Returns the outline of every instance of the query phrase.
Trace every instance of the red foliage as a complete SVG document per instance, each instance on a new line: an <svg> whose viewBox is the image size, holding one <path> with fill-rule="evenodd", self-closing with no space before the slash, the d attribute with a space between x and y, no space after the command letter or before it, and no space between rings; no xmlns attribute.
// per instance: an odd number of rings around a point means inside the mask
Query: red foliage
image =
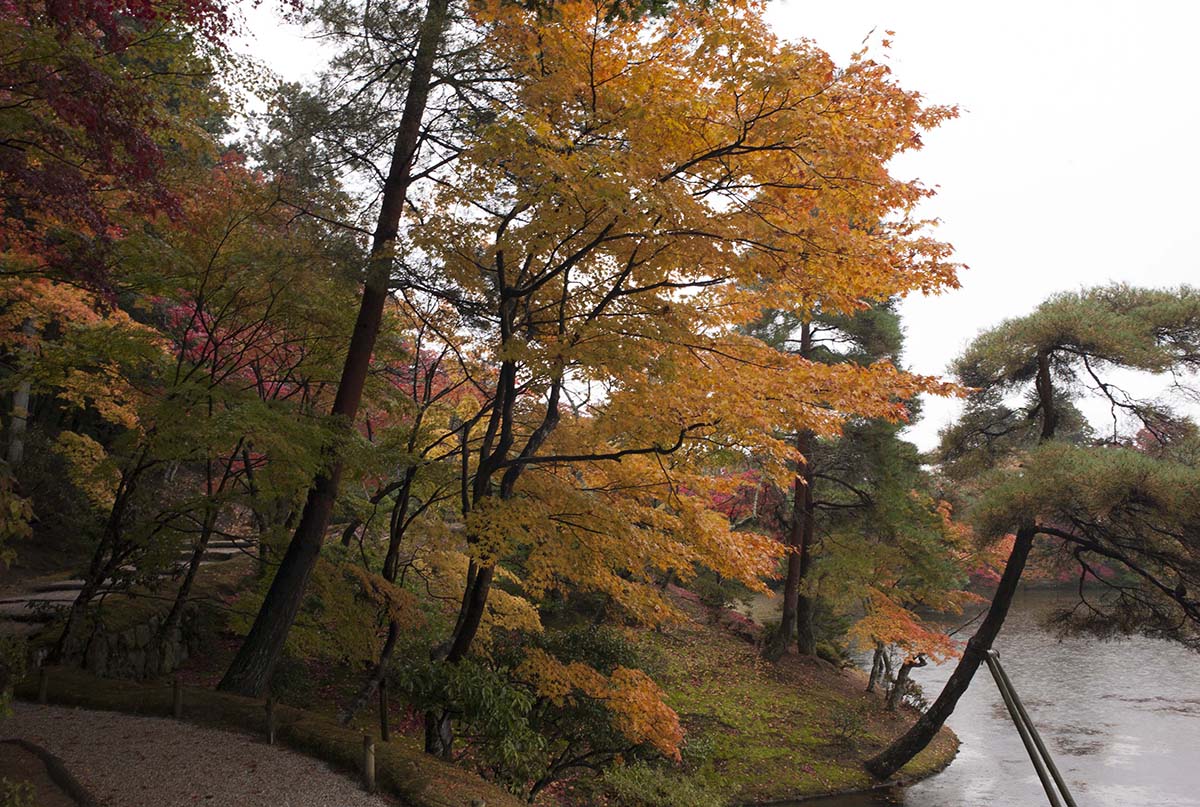
<svg viewBox="0 0 1200 807"><path fill-rule="evenodd" d="M142 212L155 209L178 213L178 202L158 177L165 158L154 134L167 126L154 93L162 92L147 75L148 67L125 54L158 23L181 23L202 39L216 43L232 29L229 15L222 0L45 0L0 0L4 43L20 48L4 57L0 103L14 114L0 156L0 181L5 187L4 223L0 227L0 251L21 258L31 271L50 271L103 286L106 247L117 232L111 220L114 204Z"/></svg>

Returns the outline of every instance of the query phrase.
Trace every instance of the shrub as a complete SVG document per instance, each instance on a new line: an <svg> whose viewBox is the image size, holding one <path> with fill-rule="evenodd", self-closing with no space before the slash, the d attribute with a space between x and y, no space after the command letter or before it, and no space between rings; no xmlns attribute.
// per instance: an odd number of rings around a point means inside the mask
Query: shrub
<svg viewBox="0 0 1200 807"><path fill-rule="evenodd" d="M702 569L688 587L700 598L703 604L711 608L727 608L737 602L747 600L751 595L750 590L740 581L725 579L710 570Z"/></svg>
<svg viewBox="0 0 1200 807"><path fill-rule="evenodd" d="M657 766L640 762L611 769L605 773L602 784L604 792L623 807L723 807L728 803L725 795L707 788L696 780Z"/></svg>
<svg viewBox="0 0 1200 807"><path fill-rule="evenodd" d="M36 807L35 798L36 794L31 783L27 782L15 782L6 778L0 778L0 807Z"/></svg>
<svg viewBox="0 0 1200 807"><path fill-rule="evenodd" d="M866 735L867 721L863 706L859 703L845 703L837 702L832 708L830 714L830 737L833 742L843 746L852 747Z"/></svg>

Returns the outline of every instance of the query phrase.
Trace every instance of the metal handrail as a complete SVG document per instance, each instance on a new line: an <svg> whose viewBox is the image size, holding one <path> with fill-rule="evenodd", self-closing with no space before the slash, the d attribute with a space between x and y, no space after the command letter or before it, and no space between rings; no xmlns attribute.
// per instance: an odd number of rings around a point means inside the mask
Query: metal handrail
<svg viewBox="0 0 1200 807"><path fill-rule="evenodd" d="M1000 662L998 650L990 649L985 654L986 662L996 682L1001 695L1028 753L1052 807L1062 807L1064 800L1067 807L1077 807L1064 779L1055 764L1010 681ZM1061 793L1062 801L1058 798Z"/></svg>

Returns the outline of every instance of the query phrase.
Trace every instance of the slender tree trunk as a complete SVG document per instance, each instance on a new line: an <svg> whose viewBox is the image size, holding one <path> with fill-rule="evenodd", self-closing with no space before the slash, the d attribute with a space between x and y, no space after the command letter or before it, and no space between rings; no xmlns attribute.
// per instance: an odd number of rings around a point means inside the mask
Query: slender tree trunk
<svg viewBox="0 0 1200 807"><path fill-rule="evenodd" d="M7 456L8 466L15 467L22 462L24 454L24 442L28 419L31 394L31 383L23 380L15 389L12 396L12 405Z"/></svg>
<svg viewBox="0 0 1200 807"><path fill-rule="evenodd" d="M398 621L393 620L389 622L388 634L380 654L380 658L352 700L347 703L339 716L340 722L344 725L349 723L357 712L366 706L376 691L386 679L400 630Z"/></svg>
<svg viewBox="0 0 1200 807"><path fill-rule="evenodd" d="M477 566L473 562L468 573L468 581L456 625L446 655L446 660L452 663L460 661L468 652L482 620L494 573L494 565ZM425 752L444 759L450 759L454 738L451 713L444 710L426 711L425 718Z"/></svg>
<svg viewBox="0 0 1200 807"><path fill-rule="evenodd" d="M483 616L495 569L494 564L479 567L468 589L464 602L465 606L463 610L447 656L448 661L455 663L465 657L477 632Z"/></svg>
<svg viewBox="0 0 1200 807"><path fill-rule="evenodd" d="M873 653L871 670L866 690L868 692L873 692L883 671L883 664L884 648L882 644L877 642Z"/></svg>
<svg viewBox="0 0 1200 807"><path fill-rule="evenodd" d="M143 449L143 455L134 463L133 467L122 474L104 530L91 558L82 589L71 605L62 631L49 655L49 663L61 663L84 621L89 604L99 591L105 581L118 569L121 553L119 544L126 507L136 488L139 476L145 468L142 464L146 453Z"/></svg>
<svg viewBox="0 0 1200 807"><path fill-rule="evenodd" d="M242 447L241 456L246 477L246 483L249 491L251 502L251 513L260 536L268 530L268 521L262 510L262 504L260 500L260 494L251 458L252 444L247 442Z"/></svg>
<svg viewBox="0 0 1200 807"><path fill-rule="evenodd" d="M448 22L448 0L430 0L420 30L413 70L383 195L359 312L333 407L333 414L341 418L343 428L353 428L388 295L392 257L419 140L420 129L431 87L433 65ZM317 475L309 492L304 511L255 622L218 688L257 698L265 691L301 604L307 584L329 526L343 468L341 458L334 455L328 470Z"/></svg>
<svg viewBox="0 0 1200 807"><path fill-rule="evenodd" d="M25 443L24 440L29 418L29 410L31 395L31 383L27 381L22 381L13 392L7 458L8 465L14 468L23 461ZM26 318L22 324L22 332L26 338L31 340L35 333L35 329L32 319ZM27 345L26 350L30 349Z"/></svg>
<svg viewBox="0 0 1200 807"><path fill-rule="evenodd" d="M908 731L864 765L870 773L881 779L892 775L929 744L953 711L960 697L965 692L1003 625L1037 532L1036 523L1028 522L1019 526L1009 558L987 614L968 644L954 671L936 700ZM1042 349L1037 355L1038 370L1034 381L1042 420L1039 443L1054 439L1058 418L1058 411L1055 403L1049 353Z"/></svg>
<svg viewBox="0 0 1200 807"><path fill-rule="evenodd" d="M160 643L166 640L182 621L182 615L195 581L214 528L217 514L216 508L210 506L205 513L200 535L193 549L184 578L179 588L175 599L169 612L160 627L158 637Z"/></svg>
<svg viewBox="0 0 1200 807"><path fill-rule="evenodd" d="M875 757L867 761L866 769L880 780L891 776L931 742L953 711L960 697L966 692L974 675L997 636L1009 609L1035 535L1034 525L1024 525L1019 529L999 584L985 618L969 641L954 671L936 700L908 731Z"/></svg>
<svg viewBox="0 0 1200 807"><path fill-rule="evenodd" d="M395 583L399 573L399 549L406 531L412 484L416 475L415 466L410 466L403 478L397 502L392 511L390 518L389 543L383 566L383 576L389 583ZM394 619L389 622L388 632L379 659L353 699L346 704L339 717L343 724L348 724L355 714L367 704L377 688L384 686L400 630L399 623Z"/></svg>

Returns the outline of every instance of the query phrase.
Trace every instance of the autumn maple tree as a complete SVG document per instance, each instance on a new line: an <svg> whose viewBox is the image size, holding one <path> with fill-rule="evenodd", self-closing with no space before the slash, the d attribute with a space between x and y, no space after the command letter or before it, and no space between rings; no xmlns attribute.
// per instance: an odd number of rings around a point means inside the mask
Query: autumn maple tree
<svg viewBox="0 0 1200 807"><path fill-rule="evenodd" d="M178 213L178 198L172 189L172 165L184 145L193 159L208 136L201 125L219 109L221 94L210 81L224 52L219 42L233 27L224 4L210 0L39 3L22 1L6 4L0 28L0 71L5 75L0 133L0 177L4 184L4 215L0 233L4 275L49 273L95 284L105 284L107 248L120 237L125 217L159 210Z"/></svg>

